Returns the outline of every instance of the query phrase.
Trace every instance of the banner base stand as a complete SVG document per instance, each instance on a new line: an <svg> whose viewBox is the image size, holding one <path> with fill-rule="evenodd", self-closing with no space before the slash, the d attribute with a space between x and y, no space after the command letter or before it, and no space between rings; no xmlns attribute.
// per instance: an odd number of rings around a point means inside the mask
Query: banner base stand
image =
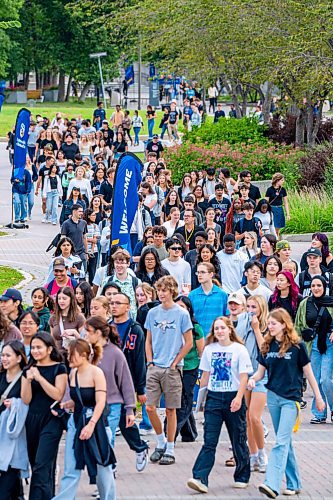
<svg viewBox="0 0 333 500"><path fill-rule="evenodd" d="M29 225L28 225L24 223L10 223L3 226L3 227L11 229L29 229Z"/></svg>

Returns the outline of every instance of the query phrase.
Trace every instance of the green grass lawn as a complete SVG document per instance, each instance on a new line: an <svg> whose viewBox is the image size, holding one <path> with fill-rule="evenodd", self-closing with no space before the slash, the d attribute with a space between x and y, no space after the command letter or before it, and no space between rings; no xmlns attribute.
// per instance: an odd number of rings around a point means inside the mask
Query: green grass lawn
<svg viewBox="0 0 333 500"><path fill-rule="evenodd" d="M18 283L24 279L24 278L23 274L15 269L5 266L0 266L0 294L1 294L8 288L15 287Z"/></svg>
<svg viewBox="0 0 333 500"><path fill-rule="evenodd" d="M91 100L89 97L83 104L78 104L78 102L60 103L36 103L33 107L29 108L28 106L16 104L4 104L0 113L0 137L5 137L8 132L15 124L18 111L23 107L28 107L31 111L32 115L41 114L42 116L46 116L52 120L58 111L62 112L65 117L71 118L75 118L79 116L92 119L94 109L96 109L96 99ZM142 134L145 135L148 131L146 115L144 109L139 112L144 122L144 126L142 130ZM158 126L163 115L162 111L157 111L157 117L154 130L156 133L160 133ZM111 115L115 108L107 108L107 119L110 119ZM134 114L134 110L130 110L131 117ZM182 126L180 126L181 131Z"/></svg>

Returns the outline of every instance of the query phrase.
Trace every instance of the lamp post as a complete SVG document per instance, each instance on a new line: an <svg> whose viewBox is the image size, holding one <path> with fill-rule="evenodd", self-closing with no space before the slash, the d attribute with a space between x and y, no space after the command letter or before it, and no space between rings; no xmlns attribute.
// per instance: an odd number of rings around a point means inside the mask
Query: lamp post
<svg viewBox="0 0 333 500"><path fill-rule="evenodd" d="M105 52L101 52L99 53L95 53L89 54L89 57L92 59L98 59L98 61L100 76L102 90L104 103L105 110L107 109L107 105L106 100L104 85L102 70L101 58L107 56L107 53Z"/></svg>

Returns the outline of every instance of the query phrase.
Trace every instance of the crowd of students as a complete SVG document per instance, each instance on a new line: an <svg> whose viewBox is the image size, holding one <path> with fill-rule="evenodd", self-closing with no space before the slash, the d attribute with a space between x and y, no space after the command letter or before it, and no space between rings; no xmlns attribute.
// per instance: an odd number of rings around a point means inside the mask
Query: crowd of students
<svg viewBox="0 0 333 500"><path fill-rule="evenodd" d="M333 419L333 261L326 234L316 233L299 263L293 257L291 243L278 237L290 215L283 174L276 173L264 197L251 181L251 171L245 170L234 180L227 168L188 172L178 188L172 184L171 170L165 163L161 144L155 136L148 146L139 189L139 205L130 231L132 252L110 244L110 218L115 166L106 171L105 160L96 154L93 162L68 153L74 148L60 148L65 175L59 180L59 160L45 143L45 167L39 161L36 192L46 193L45 222L60 222L61 230L44 284L31 292L31 306L23 310L21 292L8 288L0 298L0 346L2 370L0 374L0 432L4 445L0 452L0 489L4 499L22 498L21 477L27 477L30 466L29 499L75 499L82 469L87 468L91 483L96 483L101 499L116 499L117 428L135 454L136 471L143 472L149 462L167 466L176 463L175 441L194 442L198 436L193 410L195 387L200 377L199 401L205 394L203 444L187 486L206 494L222 425L225 421L233 453L225 465L235 467L234 488L247 488L252 473L267 474L258 489L271 499L281 493L283 475L287 482L286 495L296 495L302 487L292 443L292 431L306 402L303 396L307 379L314 393L311 424L322 424ZM262 417L267 403L277 440L268 457L265 448L265 429ZM57 492L54 484L59 443L65 428L66 434L64 474ZM149 454L144 435L155 432L156 446ZM161 421L158 411L161 401L166 410L166 421ZM135 419L137 404L141 404L141 422ZM8 436L8 424L15 426L15 437ZM54 191L63 188L61 204ZM73 144L70 134L64 144ZM89 130L78 135L89 137Z"/></svg>

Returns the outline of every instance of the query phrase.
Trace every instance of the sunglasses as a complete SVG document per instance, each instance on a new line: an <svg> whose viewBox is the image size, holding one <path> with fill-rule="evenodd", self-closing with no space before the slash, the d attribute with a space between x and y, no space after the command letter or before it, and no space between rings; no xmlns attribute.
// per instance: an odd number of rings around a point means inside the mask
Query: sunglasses
<svg viewBox="0 0 333 500"><path fill-rule="evenodd" d="M177 251L181 251L182 249L182 247L170 247L171 250Z"/></svg>

